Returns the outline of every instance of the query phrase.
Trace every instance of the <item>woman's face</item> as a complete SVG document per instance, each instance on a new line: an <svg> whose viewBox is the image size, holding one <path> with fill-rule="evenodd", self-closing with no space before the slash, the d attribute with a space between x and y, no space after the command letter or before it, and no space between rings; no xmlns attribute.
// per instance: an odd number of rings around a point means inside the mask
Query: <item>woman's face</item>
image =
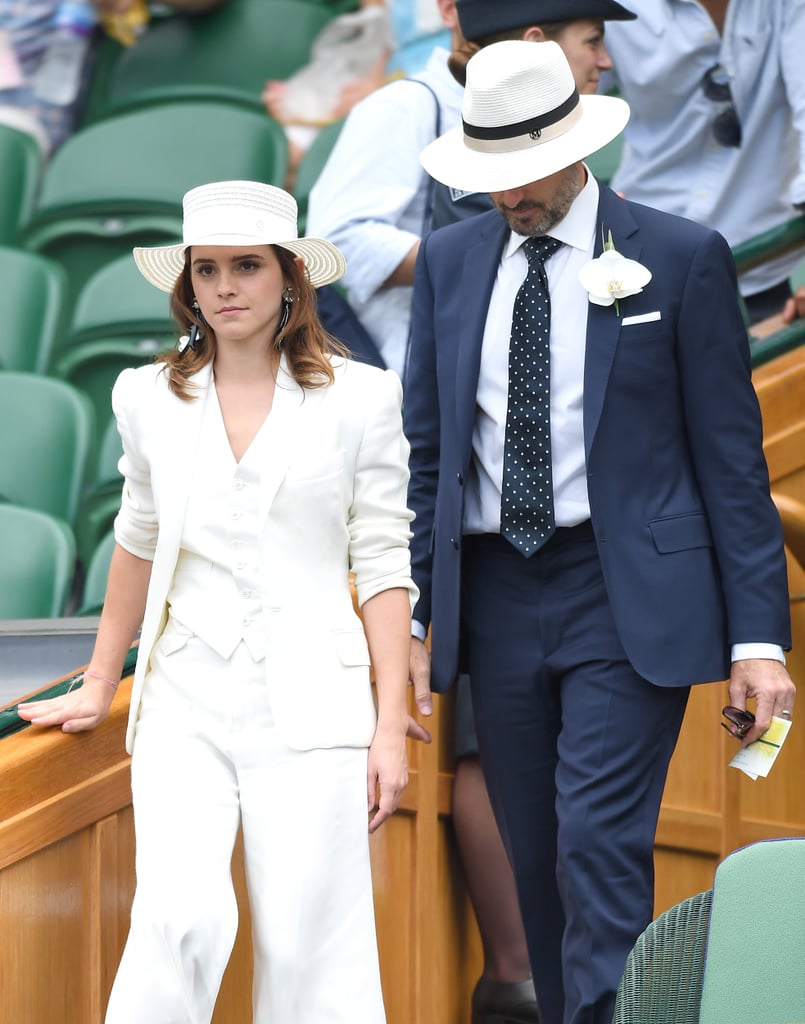
<svg viewBox="0 0 805 1024"><path fill-rule="evenodd" d="M245 246L192 246L190 257L191 279L194 294L206 321L214 330L218 344L273 341L279 321L282 291L286 284L277 258L271 245Z"/></svg>
<svg viewBox="0 0 805 1024"><path fill-rule="evenodd" d="M601 73L612 68L612 62L604 44L604 23L600 20L579 20L573 22L555 37L555 41L561 46L570 65L579 93L584 94L596 93Z"/></svg>

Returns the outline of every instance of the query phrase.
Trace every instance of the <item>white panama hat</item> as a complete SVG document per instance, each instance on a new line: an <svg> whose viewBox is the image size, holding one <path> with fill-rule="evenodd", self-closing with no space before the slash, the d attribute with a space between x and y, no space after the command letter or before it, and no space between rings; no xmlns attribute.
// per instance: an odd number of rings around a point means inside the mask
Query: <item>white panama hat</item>
<svg viewBox="0 0 805 1024"><path fill-rule="evenodd" d="M444 134L425 147L420 156L423 167L433 178L449 186L469 192L498 192L516 188L552 175L597 151L617 136L629 121L629 104L616 97L593 95L579 96L569 64L559 44L551 41L541 42L514 40L491 44L478 51L467 63L467 80L462 107L463 125Z"/></svg>
<svg viewBox="0 0 805 1024"><path fill-rule="evenodd" d="M345 273L346 265L343 255L331 242L316 238L298 238L296 201L289 193L275 186L249 181L226 181L202 185L188 191L183 198L183 242L174 245L133 248L133 255L138 268L147 280L161 290L171 292L184 266L186 249L191 246L230 246L277 245L303 258L308 279L315 288L337 281Z"/></svg>

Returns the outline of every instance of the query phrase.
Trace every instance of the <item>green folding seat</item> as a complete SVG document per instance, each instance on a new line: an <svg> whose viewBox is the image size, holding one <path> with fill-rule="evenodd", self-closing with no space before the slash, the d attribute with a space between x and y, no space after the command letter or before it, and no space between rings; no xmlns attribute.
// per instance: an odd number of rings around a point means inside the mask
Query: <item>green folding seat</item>
<svg viewBox="0 0 805 1024"><path fill-rule="evenodd" d="M707 938L712 902L712 889L688 898L659 915L638 938L628 957L618 990L612 1024L698 1024L699 1018Z"/></svg>
<svg viewBox="0 0 805 1024"><path fill-rule="evenodd" d="M284 79L307 62L313 40L339 10L341 6L295 0L232 0L207 14L153 19L137 44L119 54L104 75L102 95L93 92L90 107L94 120L146 105L179 98L222 99L263 112L260 95L267 79ZM200 135L187 135L185 142L193 148Z"/></svg>
<svg viewBox="0 0 805 1024"><path fill-rule="evenodd" d="M120 508L123 480L118 468L118 463L122 454L122 445L114 418L110 412L100 437L99 452L90 483L82 499L76 521L75 529L78 560L84 567L88 567L95 551L104 535L111 530L116 516Z"/></svg>
<svg viewBox="0 0 805 1024"><path fill-rule="evenodd" d="M157 352L164 347L152 339L139 340L118 337L109 339L98 339L70 345L62 350L52 367L51 374L72 385L90 400L93 410L95 422L99 424L106 422L111 413L111 396L114 383L120 373L126 368L141 366L152 362Z"/></svg>
<svg viewBox="0 0 805 1024"><path fill-rule="evenodd" d="M77 616L94 616L100 614L104 601L110 563L115 544L114 532L110 530L101 539L91 554L83 583L81 602L76 612Z"/></svg>
<svg viewBox="0 0 805 1024"><path fill-rule="evenodd" d="M38 144L32 136L25 132L4 124L0 124L0 221L0 245L13 245L17 242L20 230L25 225L32 214L44 164L43 154Z"/></svg>
<svg viewBox="0 0 805 1024"><path fill-rule="evenodd" d="M83 491L94 442L94 416L89 400L76 389L63 381L35 374L7 371L0 373L0 499L5 502L37 509L73 524Z"/></svg>
<svg viewBox="0 0 805 1024"><path fill-rule="evenodd" d="M70 597L75 567L75 541L70 527L62 520L41 511L8 504L0 504L0 560L2 564L3 585L0 589L0 619L28 619L60 617L64 614Z"/></svg>
<svg viewBox="0 0 805 1024"><path fill-rule="evenodd" d="M60 265L44 256L9 247L0 247L0 279L3 283L4 294L10 298L4 304L2 329L0 333L0 370L17 370L33 372L46 372L51 353L63 328L67 284L65 272Z"/></svg>
<svg viewBox="0 0 805 1024"><path fill-rule="evenodd" d="M599 150L585 158L585 162L589 167L594 176L605 183L609 183L620 165L625 137L621 134Z"/></svg>
<svg viewBox="0 0 805 1024"><path fill-rule="evenodd" d="M805 1020L805 835L754 842L728 855L718 866L715 876L704 973L699 1024L791 1024Z"/></svg>
<svg viewBox="0 0 805 1024"><path fill-rule="evenodd" d="M77 296L71 320L60 340L60 350L88 341L119 338L140 342L143 348L159 349L175 341L179 331L170 314L169 296L155 288L140 273L129 251L99 269L86 283Z"/></svg>
<svg viewBox="0 0 805 1024"><path fill-rule="evenodd" d="M89 398L94 410L96 423L105 425L111 416L111 390L121 370L150 363L156 354L174 346L179 332L169 313L169 297L148 283L140 273L130 253L120 257L98 270L82 289L77 298L70 325L52 359L50 373L72 384Z"/></svg>
<svg viewBox="0 0 805 1024"><path fill-rule="evenodd" d="M45 172L37 208L21 239L26 248L52 257L64 267L68 276L68 307L71 311L81 289L95 272L136 245L160 244L181 239L181 199L191 187L217 180L243 179L282 184L287 170L287 142L283 128L266 115L222 102L177 102L141 109L90 125L74 134L54 155Z"/></svg>
<svg viewBox="0 0 805 1024"><path fill-rule="evenodd" d="M684 900L657 917L638 938L627 959L617 996L612 1024L793 1024L805 1018L805 835L756 842L728 854L716 868L713 888Z"/></svg>

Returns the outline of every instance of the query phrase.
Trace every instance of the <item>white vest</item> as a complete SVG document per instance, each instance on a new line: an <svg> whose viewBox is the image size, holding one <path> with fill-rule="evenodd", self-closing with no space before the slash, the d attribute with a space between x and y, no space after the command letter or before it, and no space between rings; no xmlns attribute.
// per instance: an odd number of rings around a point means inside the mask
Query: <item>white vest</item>
<svg viewBox="0 0 805 1024"><path fill-rule="evenodd" d="M216 393L212 385L202 420L199 447L204 454L198 465L189 495L182 535L180 551L168 600L171 615L198 636L223 658L229 658L242 639L255 661L265 658L265 626L259 562L259 515L260 467L266 463L267 429L263 424L239 463L235 461L226 433Z"/></svg>

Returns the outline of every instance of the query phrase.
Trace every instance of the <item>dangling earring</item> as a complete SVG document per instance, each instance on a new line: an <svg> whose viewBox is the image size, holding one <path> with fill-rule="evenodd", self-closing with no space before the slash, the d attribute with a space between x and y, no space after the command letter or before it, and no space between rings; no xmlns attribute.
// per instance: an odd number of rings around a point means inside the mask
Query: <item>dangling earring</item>
<svg viewBox="0 0 805 1024"><path fill-rule="evenodd" d="M196 324L192 323L189 329L189 334L180 337L177 346L178 353L181 355L188 349L195 350L197 342L202 341L205 336L204 330ZM202 323L206 323L195 296L192 303L192 308L195 315Z"/></svg>
<svg viewBox="0 0 805 1024"><path fill-rule="evenodd" d="M275 336L275 340L280 343L282 334L288 324L294 300L294 294L291 286L286 286L283 290L281 296L281 311L280 318Z"/></svg>

